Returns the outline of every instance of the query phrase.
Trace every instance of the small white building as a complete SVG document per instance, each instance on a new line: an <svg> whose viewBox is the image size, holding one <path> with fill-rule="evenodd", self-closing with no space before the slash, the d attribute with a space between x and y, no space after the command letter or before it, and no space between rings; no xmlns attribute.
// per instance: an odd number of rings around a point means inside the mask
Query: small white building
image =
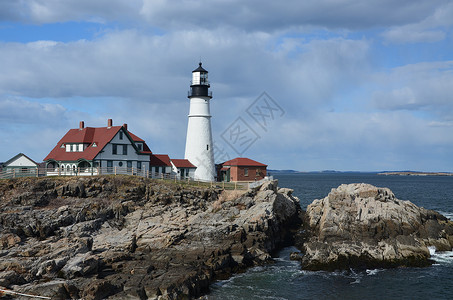
<svg viewBox="0 0 453 300"><path fill-rule="evenodd" d="M195 177L195 172L198 168L192 164L189 160L185 159L171 159L172 169L173 171L179 179L185 179L189 178L193 180L199 180L201 179Z"/></svg>
<svg viewBox="0 0 453 300"><path fill-rule="evenodd" d="M165 154L151 154L150 157L149 168L150 172L150 176L156 178L164 178L171 175L172 173L172 166L171 161L169 156Z"/></svg>
<svg viewBox="0 0 453 300"><path fill-rule="evenodd" d="M3 162L2 170L4 177L11 177L34 176L38 176L38 164L30 158L22 153L20 153L15 156L4 163Z"/></svg>
<svg viewBox="0 0 453 300"><path fill-rule="evenodd" d="M102 173L133 173L146 172L149 168L149 164L151 152L145 141L128 131L127 124L120 126L113 126L113 120L109 119L106 127L85 127L83 121L81 121L78 129L70 129L44 159L48 175L76 175L74 174L86 175Z"/></svg>

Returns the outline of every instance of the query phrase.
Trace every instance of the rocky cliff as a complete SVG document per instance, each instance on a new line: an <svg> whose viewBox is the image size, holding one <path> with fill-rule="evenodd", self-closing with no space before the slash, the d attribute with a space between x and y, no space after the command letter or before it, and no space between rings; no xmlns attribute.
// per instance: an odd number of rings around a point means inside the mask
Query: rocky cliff
<svg viewBox="0 0 453 300"><path fill-rule="evenodd" d="M430 264L429 258L430 254L428 247L433 246L439 251L451 250L453 246L453 223L437 212L418 207L409 201L398 200L388 188L380 188L367 184L350 184L341 186L331 191L325 199L316 200L308 206L304 219L305 230L299 236L298 243L304 254L300 257L303 268L313 270L328 270L356 268L374 268L404 266L425 266Z"/></svg>
<svg viewBox="0 0 453 300"><path fill-rule="evenodd" d="M196 297L208 291L209 283L216 278L227 276L246 267L269 261L271 252L288 240L290 227L298 220L299 203L289 189L277 189L277 182L269 182L256 189L242 192L210 189L127 176L110 177L70 178L26 178L0 181L0 286L16 291L59 299L183 299Z"/></svg>

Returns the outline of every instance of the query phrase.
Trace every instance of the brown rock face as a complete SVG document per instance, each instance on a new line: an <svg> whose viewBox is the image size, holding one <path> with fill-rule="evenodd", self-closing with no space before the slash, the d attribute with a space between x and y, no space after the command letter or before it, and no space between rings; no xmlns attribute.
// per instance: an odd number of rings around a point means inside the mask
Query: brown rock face
<svg viewBox="0 0 453 300"><path fill-rule="evenodd" d="M269 261L271 252L287 240L292 222L296 220L299 209L298 199L292 196L289 189L277 190L277 181L269 182L258 188L247 191L224 191L127 176L106 177L85 178L25 178L0 181L0 285L21 292L60 299L185 299L198 296L208 291L209 285L214 278L227 276L248 266Z"/></svg>
<svg viewBox="0 0 453 300"><path fill-rule="evenodd" d="M409 201L398 200L388 188L380 188L367 184L340 185L337 189L332 189L328 196L323 199L314 201L308 207L305 215L306 233L303 237L304 241L299 242L304 253L302 260L302 265L304 269L321 270L346 269L351 267L368 268L376 267L421 266L428 265L430 254L428 246L435 246L438 251L451 250L453 245L453 223L437 212L418 207Z"/></svg>

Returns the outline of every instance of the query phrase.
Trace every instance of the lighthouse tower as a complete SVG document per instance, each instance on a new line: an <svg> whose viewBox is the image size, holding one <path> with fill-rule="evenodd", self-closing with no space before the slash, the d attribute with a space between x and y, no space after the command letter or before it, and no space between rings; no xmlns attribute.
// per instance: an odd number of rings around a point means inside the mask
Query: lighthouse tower
<svg viewBox="0 0 453 300"><path fill-rule="evenodd" d="M203 67L200 61L199 67L192 72L192 80L188 97L190 100L190 109L188 117L188 123L185 153L185 158L197 167L194 175L196 180L209 181L215 181L215 168L211 127L210 102L213 93L209 91L210 85L208 79L208 72Z"/></svg>

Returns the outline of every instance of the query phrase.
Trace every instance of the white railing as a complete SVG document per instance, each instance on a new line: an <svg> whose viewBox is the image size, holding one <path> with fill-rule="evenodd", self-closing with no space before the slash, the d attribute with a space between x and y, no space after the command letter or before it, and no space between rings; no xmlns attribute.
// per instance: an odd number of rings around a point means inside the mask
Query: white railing
<svg viewBox="0 0 453 300"><path fill-rule="evenodd" d="M188 177L181 178L179 174L173 173L161 173L151 172L146 169L131 168L123 167L90 167L86 168L75 168L71 169L63 168L50 168L20 169L15 169L4 171L0 171L0 179L6 179L24 177L66 176L85 176L108 175L122 175L139 176L149 178L185 182L200 185L215 187L226 189L244 190L255 187L263 183L264 181L273 179L273 177L267 177L259 181L251 182L216 182L204 181Z"/></svg>

